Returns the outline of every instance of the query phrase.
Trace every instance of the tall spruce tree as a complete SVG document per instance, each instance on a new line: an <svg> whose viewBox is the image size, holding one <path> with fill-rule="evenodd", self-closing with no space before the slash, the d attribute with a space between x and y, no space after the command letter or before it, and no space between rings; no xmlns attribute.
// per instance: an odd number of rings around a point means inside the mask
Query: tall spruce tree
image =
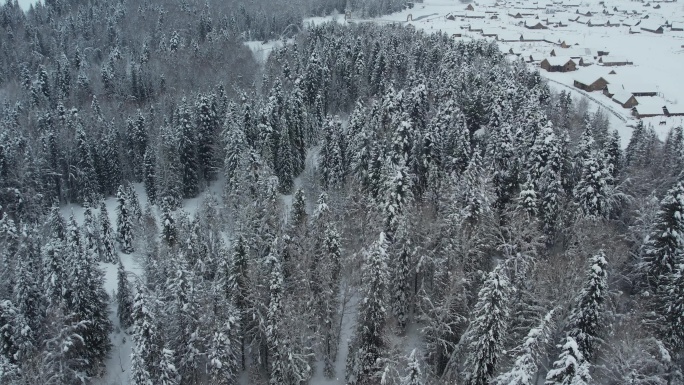
<svg viewBox="0 0 684 385"><path fill-rule="evenodd" d="M590 259L587 280L577 300L577 304L571 315L569 324L570 328L569 335L573 338L584 358L588 360L594 355L600 330L602 306L608 295L607 270L607 262L605 253L601 250Z"/></svg>
<svg viewBox="0 0 684 385"><path fill-rule="evenodd" d="M643 273L644 279L655 293L659 293L663 288L664 283L668 276L674 272L676 263L676 256L684 250L684 202L684 183L679 182L666 192L660 204L660 208L656 215L651 231L643 245L641 269Z"/></svg>
<svg viewBox="0 0 684 385"><path fill-rule="evenodd" d="M382 232L372 246L366 251L363 272L363 279L362 298L359 305L358 318L355 334L350 344L350 354L347 359L347 368L346 375L348 384L355 385L374 384L374 378L380 369L376 365L376 361L380 356L384 341L385 326L388 308L386 298L389 279L387 248L387 240Z"/></svg>
<svg viewBox="0 0 684 385"><path fill-rule="evenodd" d="M117 239L121 247L121 251L127 254L134 252L133 243L133 228L132 219L129 213L126 190L123 186L119 186L116 199L117 199Z"/></svg>
<svg viewBox="0 0 684 385"><path fill-rule="evenodd" d="M470 353L466 361L467 372L465 381L469 385L486 385L491 382L496 371L499 357L503 351L504 343L508 327L510 285L508 280L501 268L495 268L488 276L479 292L469 332L469 339Z"/></svg>
<svg viewBox="0 0 684 385"><path fill-rule="evenodd" d="M132 325L133 321L132 315L133 309L133 298L126 271L120 258L119 260L117 271L117 315L121 326L126 329Z"/></svg>
<svg viewBox="0 0 684 385"><path fill-rule="evenodd" d="M107 208L104 200L100 205L99 228L99 237L100 241L99 245L100 249L100 257L102 262L109 263L115 263L115 248L113 232Z"/></svg>
<svg viewBox="0 0 684 385"><path fill-rule="evenodd" d="M589 366L587 362L584 358L575 340L571 337L567 337L560 354L558 360L553 363L553 368L547 372L545 385L588 385L591 380L589 373Z"/></svg>

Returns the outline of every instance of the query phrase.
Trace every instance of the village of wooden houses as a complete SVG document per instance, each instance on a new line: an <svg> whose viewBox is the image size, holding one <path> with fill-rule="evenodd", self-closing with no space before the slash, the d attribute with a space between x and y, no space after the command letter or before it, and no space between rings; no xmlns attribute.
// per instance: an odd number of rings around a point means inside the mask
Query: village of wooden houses
<svg viewBox="0 0 684 385"><path fill-rule="evenodd" d="M589 1L571 0L519 0L515 1L495 0L483 0L467 3L451 0L425 0L425 5L418 4L401 17L406 17L406 23L417 28L440 30L452 34L455 39L485 38L496 41L501 49L512 60L523 60L538 69L552 87L584 95L610 112L614 117L631 126L639 119L659 127L662 132L684 122L684 3L673 0L593 0Z"/></svg>

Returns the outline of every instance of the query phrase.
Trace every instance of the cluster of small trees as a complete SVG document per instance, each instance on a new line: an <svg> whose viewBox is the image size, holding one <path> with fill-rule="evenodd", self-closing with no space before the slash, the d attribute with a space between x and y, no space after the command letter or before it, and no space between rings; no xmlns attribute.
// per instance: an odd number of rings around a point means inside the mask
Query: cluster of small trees
<svg viewBox="0 0 684 385"><path fill-rule="evenodd" d="M229 25L215 26L206 10L181 1L179 12L195 15L199 28L188 47L184 31L162 39L166 14L160 11L157 32L138 51L121 43L119 26L152 13L149 5L134 11L121 4L97 8L111 17L100 47L102 84L88 89L91 106L84 109L69 78L96 57L74 46L53 63L26 63L18 75L8 71L7 84L16 84L15 105L5 104L0 132L0 377L3 383L76 383L101 374L112 328L99 263L118 263L116 296L118 325L131 335L134 344L130 372L132 384L231 384L244 374L252 383L297 384L309 382L320 364L328 377L344 377L349 384L413 384L452 382L481 385L597 383L676 384L682 377L684 188L679 174L684 161L683 129L675 127L663 144L650 127L636 126L625 152L601 111L590 113L566 93L552 94L539 75L520 62L509 63L495 45L482 41L456 43L445 34L427 34L393 26L312 26L269 57L258 82L234 78L242 89L229 92L210 76L187 84L190 71L184 65L153 81L143 75L148 62L176 58L198 64L218 58L207 54ZM20 29L36 24L35 45L54 24L90 18L57 1L31 11ZM224 186L221 198L207 193L196 213L183 211L183 199L196 197L219 178ZM60 217L56 202L75 201L86 207L82 225ZM143 274L133 281L118 256L132 253L142 266ZM131 181L142 183L148 200L144 211ZM110 223L104 196L115 196L115 224ZM344 336L342 325L355 312L352 336ZM69 33L90 42L89 32L75 27ZM409 337L421 341L414 351L402 346ZM140 63L122 71L121 56ZM196 98L185 96L175 88L189 85ZM123 73L130 77L130 89L122 85ZM346 358L339 345L349 343Z"/></svg>

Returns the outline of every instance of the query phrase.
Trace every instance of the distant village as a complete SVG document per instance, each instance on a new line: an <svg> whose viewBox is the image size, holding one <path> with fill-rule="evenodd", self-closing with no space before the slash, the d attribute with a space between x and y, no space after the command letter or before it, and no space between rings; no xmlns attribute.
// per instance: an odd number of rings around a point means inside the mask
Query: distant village
<svg viewBox="0 0 684 385"><path fill-rule="evenodd" d="M446 20L458 23L462 33L454 33L454 38L477 35L497 41L502 51L515 59L521 59L549 73L573 73L571 86L586 92L601 93L624 109L628 109L636 119L660 116L684 116L684 103L668 103L666 96L660 93L657 84L652 84L647 73L638 77L620 76L620 67L633 65L633 58L613 55L609 47L597 47L573 41L572 34L566 33L573 29L592 28L588 33L600 33L599 28L621 28L625 35L650 34L655 37L659 35L675 34L682 37L680 48L684 48L684 17L681 12L659 12L663 7L675 5L676 0L634 1L611 4L606 0L588 8L578 1L499 1L493 5L463 4L462 9L445 14Z"/></svg>

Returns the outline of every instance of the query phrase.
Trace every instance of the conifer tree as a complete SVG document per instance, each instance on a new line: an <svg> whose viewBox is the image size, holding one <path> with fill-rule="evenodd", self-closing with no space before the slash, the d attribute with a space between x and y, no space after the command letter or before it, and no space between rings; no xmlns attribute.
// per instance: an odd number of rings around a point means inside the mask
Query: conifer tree
<svg viewBox="0 0 684 385"><path fill-rule="evenodd" d="M161 358L160 352L162 347L160 345L161 336L156 323L156 316L152 311L151 304L145 286L140 283L136 288L136 292L133 304L133 332L132 337L134 344L132 356L132 380L134 384L149 385L152 379L160 375L158 368L158 364Z"/></svg>
<svg viewBox="0 0 684 385"><path fill-rule="evenodd" d="M132 325L133 321L132 317L133 307L133 299L129 282L127 277L127 273L124 268L122 261L119 259L117 274L117 315L121 326L126 329Z"/></svg>
<svg viewBox="0 0 684 385"><path fill-rule="evenodd" d="M112 232L113 232L109 218L108 210L104 201L102 201L100 205L99 228L100 250L99 254L102 262L109 263L115 263L115 249L113 236Z"/></svg>
<svg viewBox="0 0 684 385"><path fill-rule="evenodd" d="M213 179L216 172L217 165L215 163L214 143L217 141L219 122L216 109L216 104L213 95L199 95L195 104L195 114L197 121L197 156L201 174L205 181L209 181Z"/></svg>
<svg viewBox="0 0 684 385"><path fill-rule="evenodd" d="M76 134L77 154L76 165L77 163L78 193L78 201L82 204L86 206L99 200L100 196L100 188L95 170L91 148L87 141L85 132L80 124L78 124Z"/></svg>
<svg viewBox="0 0 684 385"><path fill-rule="evenodd" d="M240 318L235 307L229 306L225 321L217 329L214 333L211 339L207 358L209 362L208 366L208 370L212 383L218 385L227 385L235 383L239 375L241 367L239 354Z"/></svg>
<svg viewBox="0 0 684 385"><path fill-rule="evenodd" d="M662 301L662 309L663 319L661 323L664 335L667 342L673 351L680 351L684 346L684 254L680 252L677 259L678 264L668 280L664 291L665 297Z"/></svg>
<svg viewBox="0 0 684 385"><path fill-rule="evenodd" d="M290 221L293 227L300 227L306 224L307 218L306 208L306 204L304 191L300 188L295 191L293 198Z"/></svg>
<svg viewBox="0 0 684 385"><path fill-rule="evenodd" d="M508 326L509 306L509 295L510 289L508 280L501 268L497 268L490 272L478 294L478 300L475 307L469 333L470 341L470 353L466 362L467 371L466 384L471 385L486 385L491 382L496 371L499 357L503 349Z"/></svg>
<svg viewBox="0 0 684 385"><path fill-rule="evenodd" d="M185 198L191 198L196 196L199 191L199 165L197 149L197 134L194 126L192 122L192 117L191 113L188 109L186 100L183 98L177 112L178 125L176 134L179 139L179 161L181 173L182 189L182 196Z"/></svg>
<svg viewBox="0 0 684 385"><path fill-rule="evenodd" d="M545 347L544 345L548 343L552 329L553 317L553 309L543 317L538 325L529 331L520 348L520 352L512 366L509 370L499 375L493 382L493 384L500 385L535 385L540 362L545 352Z"/></svg>
<svg viewBox="0 0 684 385"><path fill-rule="evenodd" d="M127 205L129 209L129 214L131 218L131 222L136 226L140 226L142 223L142 209L138 197L137 193L133 184L129 182L125 187L126 201Z"/></svg>
<svg viewBox="0 0 684 385"><path fill-rule="evenodd" d="M226 119L224 125L223 139L225 156L223 163L226 182L230 189L235 189L239 187L237 177L239 168L246 154L248 144L244 129L240 123L237 108L233 104L230 108L231 112Z"/></svg>
<svg viewBox="0 0 684 385"><path fill-rule="evenodd" d="M241 364L241 368L245 369L246 353L246 340L245 335L247 327L248 317L248 311L250 307L250 303L248 259L248 250L245 237L243 235L239 235L236 240L228 268L227 277L227 287L226 298L230 300L235 306L240 319L241 329L243 331L240 336L239 360Z"/></svg>
<svg viewBox="0 0 684 385"><path fill-rule="evenodd" d="M155 204L157 200L157 194L156 179L155 170L156 158L153 148L148 146L144 153L143 166L143 181L147 197L150 203Z"/></svg>
<svg viewBox="0 0 684 385"><path fill-rule="evenodd" d="M598 151L592 151L583 157L581 168L580 178L575 187L574 192L574 196L576 201L579 206L581 214L589 218L595 218L608 217L611 211L612 198L610 188L613 183L613 175L610 166L606 161L602 153Z"/></svg>
<svg viewBox="0 0 684 385"><path fill-rule="evenodd" d="M126 197L127 195L123 186L120 186L117 195L117 239L121 247L121 251L127 254L133 253L133 229L131 217L128 210Z"/></svg>
<svg viewBox="0 0 684 385"><path fill-rule="evenodd" d="M386 181L384 187L384 196L381 205L384 218L384 228L388 241L392 242L401 221L401 218L407 207L413 199L411 187L411 179L407 165L403 163L396 166L390 165L387 171Z"/></svg>
<svg viewBox="0 0 684 385"><path fill-rule="evenodd" d="M170 204L168 203L168 199L163 199L161 203L161 208L162 214L161 218L162 226L162 231L161 235L162 239L169 247L173 247L177 243L178 232L177 227L175 221L171 212Z"/></svg>
<svg viewBox="0 0 684 385"><path fill-rule="evenodd" d="M291 134L286 123L282 122L281 125L282 129L279 136L279 140L277 150L277 158L275 164L275 170L280 184L279 188L282 193L289 195L294 184L294 179L296 171L296 164L295 153L293 153L292 143L290 138Z"/></svg>
<svg viewBox="0 0 684 385"><path fill-rule="evenodd" d="M416 356L416 349L413 349L410 354L408 359L407 370L407 375L401 378L400 385L423 385L424 383L422 378L422 374L418 360Z"/></svg>
<svg viewBox="0 0 684 385"><path fill-rule="evenodd" d="M684 183L679 182L668 191L662 200L650 233L643 246L641 267L645 280L655 292L659 293L667 277L674 272L676 263L676 256L684 250L684 207Z"/></svg>
<svg viewBox="0 0 684 385"><path fill-rule="evenodd" d="M174 364L174 351L164 347L161 351L160 355L161 359L158 365L158 371L159 375L158 382L159 385L178 385L180 382L180 377L176 368Z"/></svg>
<svg viewBox="0 0 684 385"><path fill-rule="evenodd" d="M590 359L594 354L601 324L601 311L602 305L608 295L607 272L607 264L605 253L601 250L589 260L590 267L586 282L578 298L578 302L570 317L570 330L569 334L577 344L579 350L585 359Z"/></svg>
<svg viewBox="0 0 684 385"><path fill-rule="evenodd" d="M393 314L396 318L400 330L404 329L408 321L410 309L410 299L411 267L413 256L412 244L409 237L406 220L403 220L400 227L395 248L397 255L394 259L392 271L393 294L392 299L392 308Z"/></svg>
<svg viewBox="0 0 684 385"><path fill-rule="evenodd" d="M342 133L342 124L338 116L328 121L324 128L323 140L321 146L321 153L319 159L319 167L321 171L322 180L324 188L340 188L345 179L345 174L342 149L340 146L340 136Z"/></svg>
<svg viewBox="0 0 684 385"><path fill-rule="evenodd" d="M99 247L99 232L91 209L88 207L84 210L83 233L83 242L84 252L87 253L88 257L95 261L100 261L101 259Z"/></svg>
<svg viewBox="0 0 684 385"><path fill-rule="evenodd" d="M547 373L545 385L588 385L591 380L589 373L589 366L582 354L575 340L571 337L567 337L562 349L558 360L553 363L553 368Z"/></svg>
<svg viewBox="0 0 684 385"><path fill-rule="evenodd" d="M350 354L347 359L347 368L346 375L348 384L373 384L373 378L379 370L376 366L376 361L380 356L383 345L384 330L387 313L386 293L389 282L389 275L387 263L387 243L384 233L381 233L377 241L366 251L364 265L362 269L363 275L362 299L360 303L356 331L353 339L350 343Z"/></svg>

